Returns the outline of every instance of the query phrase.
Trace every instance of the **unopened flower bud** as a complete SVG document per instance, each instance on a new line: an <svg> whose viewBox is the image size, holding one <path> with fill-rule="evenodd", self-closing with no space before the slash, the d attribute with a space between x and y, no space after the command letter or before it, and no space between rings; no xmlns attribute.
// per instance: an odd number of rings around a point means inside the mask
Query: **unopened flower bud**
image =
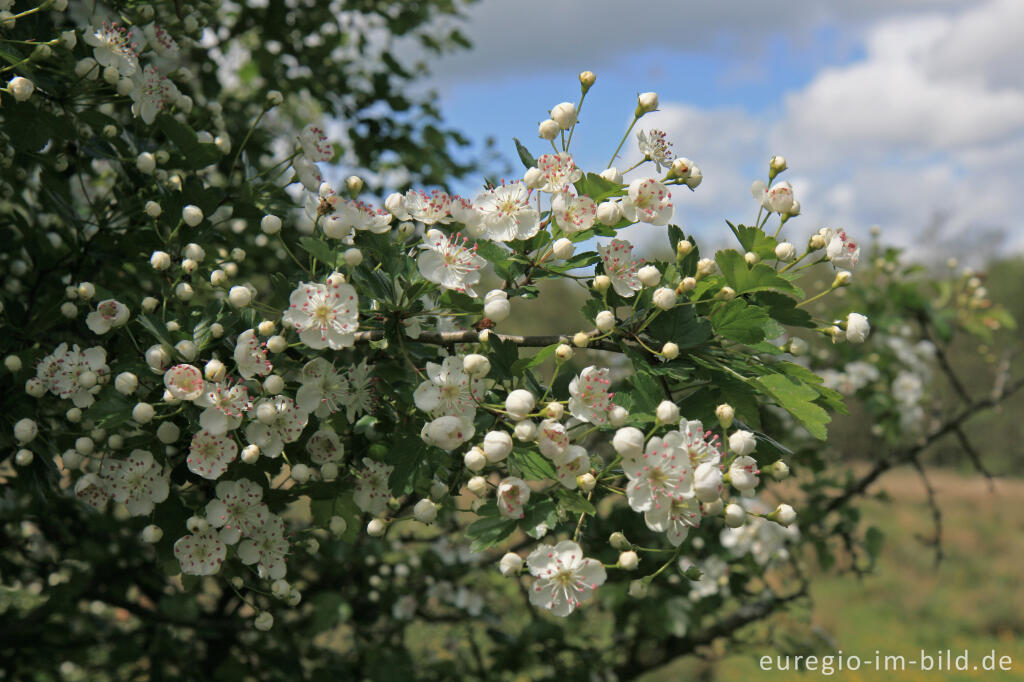
<svg viewBox="0 0 1024 682"><path fill-rule="evenodd" d="M655 291L652 297L652 301L656 307L662 310L669 310L675 306L676 302L676 295L673 289L666 287L661 287Z"/></svg>
<svg viewBox="0 0 1024 682"><path fill-rule="evenodd" d="M142 300L141 304L143 311L149 313L154 311L159 304L159 300L153 297L146 297Z"/></svg>
<svg viewBox="0 0 1024 682"><path fill-rule="evenodd" d="M350 267L355 267L361 264L363 260L363 252L359 249L354 247L346 250L343 255L346 264Z"/></svg>
<svg viewBox="0 0 1024 682"><path fill-rule="evenodd" d="M478 472L484 469L487 464L487 459L485 454L481 449L474 447L468 451L464 457L464 464L466 468L473 472Z"/></svg>
<svg viewBox="0 0 1024 682"><path fill-rule="evenodd" d="M823 236L819 234L814 234L809 240L809 250L818 250L824 248L826 244Z"/></svg>
<svg viewBox="0 0 1024 682"><path fill-rule="evenodd" d="M270 612L262 611L254 618L253 625L256 630L263 632L269 631L273 627L274 621L273 615Z"/></svg>
<svg viewBox="0 0 1024 682"><path fill-rule="evenodd" d="M478 497L486 495L488 488L487 480L482 476L474 476L467 482L466 486L469 491ZM447 486L443 492L447 493Z"/></svg>
<svg viewBox="0 0 1024 682"><path fill-rule="evenodd" d="M596 81L596 75L591 71L587 70L579 73L579 79L581 86L582 93L586 94Z"/></svg>
<svg viewBox="0 0 1024 682"><path fill-rule="evenodd" d="M620 553L618 560L619 567L625 570L630 571L635 570L638 566L639 558L636 552L631 550L627 550Z"/></svg>
<svg viewBox="0 0 1024 682"><path fill-rule="evenodd" d="M267 349L271 352L276 354L284 351L287 347L287 340L284 336L278 335L273 335L267 341Z"/></svg>
<svg viewBox="0 0 1024 682"><path fill-rule="evenodd" d="M565 408L560 402L550 402L545 408L545 415L550 419L561 420L564 415Z"/></svg>
<svg viewBox="0 0 1024 682"><path fill-rule="evenodd" d="M624 425L629 416L629 412L625 407L615 404L609 412L609 424L613 427L617 428Z"/></svg>
<svg viewBox="0 0 1024 682"><path fill-rule="evenodd" d="M724 514L724 521L727 526L731 528L737 528L745 525L747 516L746 510L742 506L732 503L725 507Z"/></svg>
<svg viewBox="0 0 1024 682"><path fill-rule="evenodd" d="M796 521L797 515L793 507L787 504L779 504L777 508L770 514L766 518L786 527L790 526Z"/></svg>
<svg viewBox="0 0 1024 682"><path fill-rule="evenodd" d="M689 292L695 289L697 284L697 280L693 277L688 276L682 279L679 286L677 287L677 291L684 292Z"/></svg>
<svg viewBox="0 0 1024 682"><path fill-rule="evenodd" d="M600 203L597 207L595 215L597 221L603 225L609 226L613 226L619 223L623 218L623 213L621 205L619 202L609 200Z"/></svg>
<svg viewBox="0 0 1024 682"><path fill-rule="evenodd" d="M546 185L546 180L543 173L539 168L531 167L524 174L523 181L528 189L538 189Z"/></svg>
<svg viewBox="0 0 1024 682"><path fill-rule="evenodd" d="M143 528L141 535L142 541L148 544L154 544L160 541L163 536L163 530L158 526L154 524L150 524Z"/></svg>
<svg viewBox="0 0 1024 682"><path fill-rule="evenodd" d="M785 157L776 155L771 158L769 163L770 173L772 177L786 170L788 166Z"/></svg>
<svg viewBox="0 0 1024 682"><path fill-rule="evenodd" d="M731 427L734 419L735 413L734 409L730 404L724 403L717 406L715 413L720 424L725 430Z"/></svg>
<svg viewBox="0 0 1024 682"><path fill-rule="evenodd" d="M249 305L252 300L252 292L248 287L242 286L234 286L229 290L228 299L231 305L237 308L243 308Z"/></svg>
<svg viewBox="0 0 1024 682"><path fill-rule="evenodd" d="M552 253L555 258L562 260L568 259L574 254L575 248L574 244L569 239L561 238L556 240L552 246Z"/></svg>
<svg viewBox="0 0 1024 682"><path fill-rule="evenodd" d="M258 460L260 453L259 447L255 444L250 444L243 448L240 457L243 463L252 464Z"/></svg>
<svg viewBox="0 0 1024 682"><path fill-rule="evenodd" d="M792 260L796 257L796 248L792 243L786 242L782 242L775 247L775 255L778 260L784 262L788 262Z"/></svg>
<svg viewBox="0 0 1024 682"><path fill-rule="evenodd" d="M712 274L715 268L715 261L707 258L703 258L698 261L697 266L697 273L698 277L706 276Z"/></svg>
<svg viewBox="0 0 1024 682"><path fill-rule="evenodd" d="M281 376L277 374L272 374L266 378L263 383L263 388L264 392L270 395L278 395L283 391L285 382Z"/></svg>
<svg viewBox="0 0 1024 682"><path fill-rule="evenodd" d="M673 342L666 342L661 349L661 355L670 361L678 357L680 351L678 345Z"/></svg>
<svg viewBox="0 0 1024 682"><path fill-rule="evenodd" d="M328 462L321 465L320 470L321 477L323 480L328 482L336 480L339 473L338 465L333 462Z"/></svg>
<svg viewBox="0 0 1024 682"><path fill-rule="evenodd" d="M638 95L638 102L634 117L639 118L645 114L656 110L659 105L659 101L658 94L654 92L646 92Z"/></svg>
<svg viewBox="0 0 1024 682"><path fill-rule="evenodd" d="M415 519L420 522L426 524L434 523L438 515L438 508L435 503L425 498L418 501L413 508L413 514Z"/></svg>
<svg viewBox="0 0 1024 682"><path fill-rule="evenodd" d="M554 120L550 119L546 119L539 124L538 129L538 134L541 139L548 140L554 140L557 136L560 130L559 124Z"/></svg>
<svg viewBox="0 0 1024 682"><path fill-rule="evenodd" d="M832 284L832 288L837 288L847 286L852 282L852 272L845 270L840 270L836 275Z"/></svg>
<svg viewBox="0 0 1024 682"><path fill-rule="evenodd" d="M616 184L623 184L623 176L616 167L609 167L600 173L599 176L603 179Z"/></svg>
<svg viewBox="0 0 1024 682"><path fill-rule="evenodd" d="M130 372L121 372L115 377L114 386L117 391L125 395L131 395L137 390L139 382L137 376Z"/></svg>
<svg viewBox="0 0 1024 682"><path fill-rule="evenodd" d="M538 428L535 422L528 420L522 420L517 423L514 429L514 434L516 438L522 442L530 442L536 440Z"/></svg>
<svg viewBox="0 0 1024 682"><path fill-rule="evenodd" d="M597 482L593 474L588 472L577 476L577 484L580 490L585 493L588 493L593 490Z"/></svg>
<svg viewBox="0 0 1024 682"><path fill-rule="evenodd" d="M760 257L756 253L752 252L746 252L744 255L744 261L749 265L753 265L760 262Z"/></svg>
<svg viewBox="0 0 1024 682"><path fill-rule="evenodd" d="M652 287L657 285L661 279L661 273L658 268L652 265L646 265L637 270L637 276L640 280L643 286Z"/></svg>
<svg viewBox="0 0 1024 682"><path fill-rule="evenodd" d="M536 404L536 400L534 396L530 391L523 389L518 389L509 393L505 402L505 408L511 418L517 421L525 419L530 412L532 412Z"/></svg>
<svg viewBox="0 0 1024 682"><path fill-rule="evenodd" d="M508 577L517 575L521 572L523 564L522 558L517 554L509 552L502 557L499 563L499 570L503 576Z"/></svg>
<svg viewBox="0 0 1024 682"><path fill-rule="evenodd" d="M143 402L136 404L132 410L132 416L133 420L140 424L150 423L155 415L155 410L151 404Z"/></svg>
<svg viewBox="0 0 1024 682"><path fill-rule="evenodd" d="M614 328L615 324L615 315L610 311L604 310L597 313L595 320L596 327L603 332L607 332Z"/></svg>
<svg viewBox="0 0 1024 682"><path fill-rule="evenodd" d="M679 409L676 404L668 400L664 400L657 405L655 412L655 416L658 423L665 424L675 422L679 420Z"/></svg>
<svg viewBox="0 0 1024 682"><path fill-rule="evenodd" d="M628 592L629 596L637 599L641 599L647 596L648 590L648 582L645 580L634 580L629 583Z"/></svg>
<svg viewBox="0 0 1024 682"><path fill-rule="evenodd" d="M575 346L580 348L584 348L588 345L590 338L588 334L583 331L578 332L572 337L572 341Z"/></svg>
<svg viewBox="0 0 1024 682"><path fill-rule="evenodd" d="M351 175L346 178L345 182L346 188L353 198L357 197L364 188L364 183L363 179L355 175Z"/></svg>
<svg viewBox="0 0 1024 682"><path fill-rule="evenodd" d="M194 227L201 223L204 218L204 213L198 206L192 205L187 205L182 210L182 219L189 227Z"/></svg>
<svg viewBox="0 0 1024 682"><path fill-rule="evenodd" d="M27 78L20 76L16 76L9 81L8 88L11 94L17 102L23 102L29 100L35 89L34 83Z"/></svg>
<svg viewBox="0 0 1024 682"><path fill-rule="evenodd" d="M478 354L468 354L463 361L463 366L466 372L472 376L477 377L483 377L487 375L491 368L490 362L486 356Z"/></svg>
<svg viewBox="0 0 1024 682"><path fill-rule="evenodd" d="M606 292L611 285L611 279L606 275L598 275L593 280L592 285L595 290L600 293Z"/></svg>
<svg viewBox="0 0 1024 682"><path fill-rule="evenodd" d="M347 529L347 521L342 517L334 514L329 521L328 528L332 535L339 536L343 535Z"/></svg>
<svg viewBox="0 0 1024 682"><path fill-rule="evenodd" d="M383 519L375 518L368 523L366 528L367 534L373 537L381 537L386 533L387 527L387 522Z"/></svg>
<svg viewBox="0 0 1024 682"><path fill-rule="evenodd" d="M725 286L717 293L716 298L725 301L730 301L734 299L736 295L735 290L731 287Z"/></svg>
<svg viewBox="0 0 1024 682"><path fill-rule="evenodd" d="M769 472L773 479L779 481L786 479L790 475L790 470L786 462L780 459L773 463L770 468Z"/></svg>
<svg viewBox="0 0 1024 682"><path fill-rule="evenodd" d="M572 347L567 344L562 343L557 346L555 352L556 359L562 362L566 362L572 358L574 354Z"/></svg>
<svg viewBox="0 0 1024 682"><path fill-rule="evenodd" d="M551 117L562 130L567 130L573 126L577 120L577 113L575 105L570 102L564 102L555 106L551 111Z"/></svg>

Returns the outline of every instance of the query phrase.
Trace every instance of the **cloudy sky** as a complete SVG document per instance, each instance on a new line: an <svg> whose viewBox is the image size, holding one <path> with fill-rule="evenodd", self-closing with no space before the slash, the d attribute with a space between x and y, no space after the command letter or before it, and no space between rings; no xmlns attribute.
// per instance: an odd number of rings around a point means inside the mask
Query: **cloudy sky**
<svg viewBox="0 0 1024 682"><path fill-rule="evenodd" d="M792 182L805 214L790 223L794 240L826 225L845 227L858 236L877 224L889 240L932 254L934 247L982 254L1006 247L1024 250L1024 228L1018 225L1015 201L1024 183L1024 0L859 0L855 3L794 0L784 3L650 1L631 6L599 0L484 0L468 9L462 29L476 47L433 63L435 88L446 120L479 142L492 135L508 159L514 159L511 138L516 135L538 154L544 150L535 128L554 104L578 97L577 72L590 68L599 78L587 98L572 150L585 170L603 170L630 119L638 92L657 91L661 110L642 119L640 127L665 129L677 153L701 165L705 180L696 192L676 191L676 221L704 238L716 238L725 228L723 218L752 222L757 209L748 191L752 180L764 176L768 157L782 153L791 167L784 177ZM638 158L633 139L616 165L627 166Z"/></svg>

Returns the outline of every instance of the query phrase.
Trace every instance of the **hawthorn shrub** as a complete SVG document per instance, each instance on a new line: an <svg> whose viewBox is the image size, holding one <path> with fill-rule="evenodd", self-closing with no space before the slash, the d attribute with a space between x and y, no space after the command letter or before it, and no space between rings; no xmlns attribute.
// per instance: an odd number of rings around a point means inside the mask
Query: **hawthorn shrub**
<svg viewBox="0 0 1024 682"><path fill-rule="evenodd" d="M662 131L637 130L644 161L620 173L613 165L623 144L659 98L644 92L608 168L586 173L575 164L570 142L595 74L582 72L578 100L555 105L538 128L540 156L516 140L524 177L459 198L444 183L468 172L447 153L462 138L436 127L436 111L397 93L413 74L390 55L390 41L405 35L442 50L429 18L448 3L113 4L107 7L50 0L37 6L3 3L3 239L4 409L0 573L4 668L15 678L391 678L631 676L726 637L807 596L807 545L829 566L838 542L870 562L882 545L878 530L858 530L855 499L872 481L827 469L826 426L847 395L865 391L889 465L908 460L996 397L933 425L926 418L926 388L938 351L918 340L926 324L975 332L1011 321L973 288L964 296L930 297L928 280L899 277L896 252L874 255L872 266L893 275L885 287L856 286L860 246L842 229L824 228L797 245L784 234L800 209L777 156L752 188L757 216L750 225L727 223L738 246L706 253L672 221L703 178L697 163L673 155ZM564 280L585 290L588 327L523 337L501 332L514 299L541 299L538 281ZM668 241L671 257L646 259L619 231L636 224ZM778 648L816 646L809 637L774 642ZM910 309L923 326L903 330Z"/></svg>

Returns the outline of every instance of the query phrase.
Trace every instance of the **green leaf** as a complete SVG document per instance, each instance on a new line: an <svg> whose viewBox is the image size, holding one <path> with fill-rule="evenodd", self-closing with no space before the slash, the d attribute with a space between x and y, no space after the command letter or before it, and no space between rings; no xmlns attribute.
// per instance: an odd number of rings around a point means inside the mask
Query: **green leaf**
<svg viewBox="0 0 1024 682"><path fill-rule="evenodd" d="M556 496L562 508L571 513L580 513L587 514L592 516L596 514L596 510L592 503L581 494L576 491L561 488L556 491Z"/></svg>
<svg viewBox="0 0 1024 682"><path fill-rule="evenodd" d="M761 228L741 225L734 225L728 221L726 221L736 236L742 246L746 252L753 252L763 259L775 258L774 251L779 242L776 239L767 235Z"/></svg>
<svg viewBox="0 0 1024 682"><path fill-rule="evenodd" d="M784 325L811 328L815 327L811 313L796 307L797 301L788 296L774 292L764 291L756 294L752 297L752 301L767 308L771 317L778 322Z"/></svg>
<svg viewBox="0 0 1024 682"><path fill-rule="evenodd" d="M511 369L512 374L518 376L527 370L537 366L553 355L560 344L556 343L543 348L532 357L526 358L520 358L513 363Z"/></svg>
<svg viewBox="0 0 1024 682"><path fill-rule="evenodd" d="M409 439L388 445L388 454L385 458L386 462L394 467L389 477L389 487L393 494L398 495L410 492L415 482L415 476L419 469L426 459L426 449L423 445L421 440L417 439L413 440Z"/></svg>
<svg viewBox="0 0 1024 682"><path fill-rule="evenodd" d="M678 306L668 311L662 312L648 326L646 331L655 338L662 342L672 341L676 343L680 349L686 349L698 346L712 339L712 328L707 320L697 318L692 306L686 306Z"/></svg>
<svg viewBox="0 0 1024 682"><path fill-rule="evenodd" d="M484 517L472 523L466 530L467 537L472 540L471 552L480 552L498 544L504 540L516 530L518 524L516 519L508 519L498 516L496 517Z"/></svg>
<svg viewBox="0 0 1024 682"><path fill-rule="evenodd" d="M537 452L526 450L515 449L509 456L510 463L517 469L525 480L555 480L557 475L553 464L546 458Z"/></svg>
<svg viewBox="0 0 1024 682"><path fill-rule="evenodd" d="M159 342L170 350L174 347L174 342L167 331L166 325L157 318L149 314L143 313L136 317L139 324L151 335Z"/></svg>
<svg viewBox="0 0 1024 682"><path fill-rule="evenodd" d="M178 149L183 157L182 166L187 169L199 169L210 165L220 160L220 154L215 145L199 142L195 130L166 113L158 117L157 126Z"/></svg>
<svg viewBox="0 0 1024 682"><path fill-rule="evenodd" d="M657 406L664 398L661 386L658 381L648 374L639 371L631 378L633 402L631 411L647 412L653 414Z"/></svg>
<svg viewBox="0 0 1024 682"><path fill-rule="evenodd" d="M808 431L811 435L820 440L825 440L827 433L826 425L832 420L829 414L821 407L811 402L819 397L818 391L804 383L782 374L773 374L760 377L755 380L767 394L774 399L777 404L795 417Z"/></svg>
<svg viewBox="0 0 1024 682"><path fill-rule="evenodd" d="M716 255L716 261L722 274L729 286L733 288L737 294L741 294L759 291L775 291L792 295L798 298L803 298L804 292L778 273L771 267L763 263L758 263L749 267L742 254L735 250L720 250Z"/></svg>
<svg viewBox="0 0 1024 682"><path fill-rule="evenodd" d="M513 366L518 359L518 346L513 342L500 339L497 335L492 334L489 339L488 344L491 349L489 357L493 369L497 371L496 376L513 374Z"/></svg>
<svg viewBox="0 0 1024 682"><path fill-rule="evenodd" d="M319 239L307 236L299 239L299 243L301 247L319 261L332 267L337 263L337 256L327 243Z"/></svg>
<svg viewBox="0 0 1024 682"><path fill-rule="evenodd" d="M622 194L624 188L620 184L609 181L597 174L589 172L575 184L575 186L579 194L588 196L597 203L610 196Z"/></svg>
<svg viewBox="0 0 1024 682"><path fill-rule="evenodd" d="M521 142L517 138L513 138L519 158L527 169L538 166L535 158Z"/></svg>
<svg viewBox="0 0 1024 682"><path fill-rule="evenodd" d="M536 529L542 523L550 529L556 527L558 520L556 504L548 497L542 498L532 498L524 510L524 515L519 524L523 531L531 537L538 538L543 534Z"/></svg>
<svg viewBox="0 0 1024 682"><path fill-rule="evenodd" d="M764 325L771 320L763 308L748 305L744 299L736 298L727 303L712 314L711 321L717 333L726 338L746 344L753 344L759 342L765 338Z"/></svg>
<svg viewBox="0 0 1024 682"><path fill-rule="evenodd" d="M485 240L479 240L475 242L478 255L492 263L502 263L508 260L510 253L508 250L492 242Z"/></svg>

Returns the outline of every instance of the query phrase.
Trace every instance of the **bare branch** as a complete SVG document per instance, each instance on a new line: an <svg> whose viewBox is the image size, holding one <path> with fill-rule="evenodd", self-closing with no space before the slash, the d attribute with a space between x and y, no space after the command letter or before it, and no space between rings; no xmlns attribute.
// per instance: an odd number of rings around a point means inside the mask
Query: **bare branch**
<svg viewBox="0 0 1024 682"><path fill-rule="evenodd" d="M917 471L925 487L928 504L931 510L935 533L931 540L919 537L924 544L933 546L935 550L935 565L938 566L941 562L944 556L942 546L942 514L936 499L935 491L918 457L914 456L910 460Z"/></svg>
<svg viewBox="0 0 1024 682"><path fill-rule="evenodd" d="M1008 397L1024 387L1024 377L1006 386L999 396L986 398L972 403L957 416L950 419L919 443L889 458L879 461L869 472L847 487L845 491L833 498L825 508L822 518L845 505L851 498L863 494L869 486L885 472L895 466L907 462L938 440L961 427L968 419L981 411L995 407Z"/></svg>

